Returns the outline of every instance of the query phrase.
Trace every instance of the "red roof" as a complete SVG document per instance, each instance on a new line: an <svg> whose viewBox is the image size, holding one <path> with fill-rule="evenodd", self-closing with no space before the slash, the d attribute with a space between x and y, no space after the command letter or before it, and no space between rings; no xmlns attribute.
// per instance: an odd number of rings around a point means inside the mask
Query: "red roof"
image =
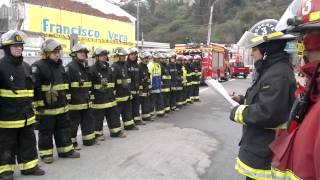
<svg viewBox="0 0 320 180"><path fill-rule="evenodd" d="M81 2L66 0L23 0L23 2L36 5L53 8L58 9L85 14L94 16L101 17L109 19L117 20L125 22L131 22L129 18L124 16L118 16L114 14L106 14L96 9L91 7L90 5L81 3Z"/></svg>

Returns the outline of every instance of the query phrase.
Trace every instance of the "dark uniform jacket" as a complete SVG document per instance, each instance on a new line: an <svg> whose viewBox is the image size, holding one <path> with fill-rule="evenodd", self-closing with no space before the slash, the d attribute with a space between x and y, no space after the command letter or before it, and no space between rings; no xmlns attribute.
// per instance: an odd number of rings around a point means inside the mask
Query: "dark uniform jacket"
<svg viewBox="0 0 320 180"><path fill-rule="evenodd" d="M69 91L71 96L69 101L70 105L70 107L69 105L70 110L77 110L88 109L90 105L90 92L89 92L92 86L91 80L89 76L89 68L87 62L81 62L77 59L73 59L66 67L66 72L68 76L69 84Z"/></svg>
<svg viewBox="0 0 320 180"><path fill-rule="evenodd" d="M35 81L34 88L35 92L34 93L34 104L37 110L36 113L43 115L55 115L64 113L68 111L68 107L67 92L69 88L68 80L67 75L64 68L62 64L62 60L58 60L58 63L48 59L43 59L36 62L32 65L32 71L33 77ZM52 103L48 103L48 96L52 98L56 96L56 101Z"/></svg>
<svg viewBox="0 0 320 180"><path fill-rule="evenodd" d="M90 73L93 86L92 91L93 97L94 95L92 108L97 109L103 109L112 107L117 105L115 98L114 92L115 84L115 78L112 69L110 68L108 63L104 63L97 61L94 65L90 67Z"/></svg>
<svg viewBox="0 0 320 180"><path fill-rule="evenodd" d="M119 61L112 64L112 67L114 71L116 84L115 86L116 94L116 98L117 102L124 102L130 100L131 100L131 79L128 74L128 70L126 64L126 62L121 62Z"/></svg>
<svg viewBox="0 0 320 180"><path fill-rule="evenodd" d="M183 82L182 84L183 80L183 68L182 70L183 65L181 64L176 64L177 70L177 88L175 89L180 90L184 89L183 88Z"/></svg>
<svg viewBox="0 0 320 180"><path fill-rule="evenodd" d="M194 79L193 77L194 84L200 84L201 71L201 67L200 63L194 62L192 62L191 67L193 71L194 75L193 74Z"/></svg>
<svg viewBox="0 0 320 180"><path fill-rule="evenodd" d="M268 56L266 60L256 61L255 66L258 73L258 77L251 87L247 90L246 94L242 99L241 105L234 109L231 114L233 120L246 125L243 126L243 133L240 144L239 158L241 162L255 169L270 169L272 153L268 145L274 140L275 134L275 129L278 128L287 121L294 100L295 84L295 80L292 67L289 61L289 55L284 52L281 52ZM243 168L240 163L238 167Z"/></svg>
<svg viewBox="0 0 320 180"><path fill-rule="evenodd" d="M131 91L132 95L138 95L139 91L140 82L140 78L139 75L140 77L139 69L137 61L132 61L128 59L126 63L126 64L128 70L128 74L131 79Z"/></svg>
<svg viewBox="0 0 320 180"><path fill-rule="evenodd" d="M170 63L169 66L169 71L171 78L171 90L177 90L178 84L178 73L177 68L175 63Z"/></svg>
<svg viewBox="0 0 320 180"><path fill-rule="evenodd" d="M34 92L33 89L31 74L31 69L29 65L23 62L23 58L15 58L11 56L4 56L0 61L0 128L20 128L35 123L34 113L31 105Z"/></svg>
<svg viewBox="0 0 320 180"><path fill-rule="evenodd" d="M139 67L140 78L140 82L141 82L140 86L139 90L140 89L142 93L139 95L144 97L146 96L149 96L150 94L151 86L151 82L149 70L147 64L141 63L137 66Z"/></svg>
<svg viewBox="0 0 320 180"><path fill-rule="evenodd" d="M162 74L161 80L162 78L161 92L170 92L171 81L171 77L168 65L165 63L161 63L161 76Z"/></svg>

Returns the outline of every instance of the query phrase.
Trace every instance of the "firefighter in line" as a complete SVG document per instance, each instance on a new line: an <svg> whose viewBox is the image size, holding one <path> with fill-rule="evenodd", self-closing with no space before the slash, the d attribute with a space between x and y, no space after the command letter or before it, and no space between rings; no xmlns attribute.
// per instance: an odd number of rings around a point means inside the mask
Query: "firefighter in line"
<svg viewBox="0 0 320 180"><path fill-rule="evenodd" d="M80 150L77 140L77 135L79 124L81 128L83 145L88 146L92 145L97 144L95 139L94 128L94 124L95 120L92 113L90 96L90 92L92 84L89 74L89 68L87 59L89 51L87 47L80 44L75 44L71 50L70 57L72 57L72 61L65 66L65 67L69 82L69 92L68 96L69 104L69 114L71 122L71 138L73 145L76 150Z"/></svg>
<svg viewBox="0 0 320 180"><path fill-rule="evenodd" d="M132 104L132 116L134 120L136 125L145 125L141 117L140 110L139 93L140 79L139 75L138 58L138 49L136 48L132 48L128 49L129 54L128 55L126 65L128 70L128 74L131 79L131 84Z"/></svg>
<svg viewBox="0 0 320 180"><path fill-rule="evenodd" d="M177 89L176 96L176 105L178 109L182 108L184 104L184 87L183 66L184 56L182 55L178 55L176 59L177 77L177 82L176 91Z"/></svg>
<svg viewBox="0 0 320 180"><path fill-rule="evenodd" d="M114 63L113 63L111 68L113 69L115 77L115 90L116 100L118 105L117 106L119 111L124 125L124 129L127 130L137 130L139 129L135 124L134 120L132 116L132 104L131 98L132 100L131 91L131 79L128 74L128 69L126 65L126 57L128 54L126 50L122 48L116 48L114 51L113 59Z"/></svg>
<svg viewBox="0 0 320 180"><path fill-rule="evenodd" d="M296 26L290 27L294 32L299 33L299 39L303 40L303 44L300 52L303 57L303 61L305 64L300 68L305 77L304 90L299 92L300 89L296 91L297 96L294 104L292 108L288 125L288 130L283 132L279 132L275 140L271 146L274 154L274 157L272 163L272 170L273 178L281 180L290 179L303 179L307 180L312 179L316 180L320 179L320 160L319 156L320 148L320 90L320 30L319 17L313 18L313 14L317 14L319 11L318 1L305 1L300 7L296 19L291 19L291 23L297 20ZM302 11L308 6L313 8L307 13ZM292 4L299 3L301 1L293 1ZM285 22L290 22L286 20Z"/></svg>
<svg viewBox="0 0 320 180"><path fill-rule="evenodd" d="M151 86L151 106L152 118L155 118L156 116L163 117L165 113L163 107L163 100L161 92L161 86L162 82L161 77L161 65L159 64L160 62L161 54L156 52L156 53L153 54L153 62L151 62L148 64L149 74L150 72Z"/></svg>
<svg viewBox="0 0 320 180"><path fill-rule="evenodd" d="M294 92L296 87L292 64L289 59L289 55L284 50L288 41L295 36L285 35L281 32L277 32L270 30L267 35L260 36L253 32L259 32L259 29L264 27L264 24L276 24L277 20L265 20L256 24L251 31L247 31L238 42L239 46L248 48L252 48L251 56L254 60L254 64L257 72L257 76L251 87L247 91L245 96L234 96L233 98L242 105L234 107L230 114L230 120L243 125L243 132L241 140L239 144L240 146L239 154L236 160L235 168L240 174L244 175L248 179L272 179L271 172L271 167L272 153L269 146L275 137L275 129L286 128L286 124L294 99Z"/></svg>
<svg viewBox="0 0 320 180"><path fill-rule="evenodd" d="M139 94L140 98L141 110L142 116L142 120L145 121L152 121L151 116L151 104L150 99L151 93L150 95L151 89L151 85L150 74L147 66L149 62L152 57L152 54L149 52L144 52L140 55L141 61L139 64L140 80L141 83L139 88L140 92Z"/></svg>
<svg viewBox="0 0 320 180"><path fill-rule="evenodd" d="M162 95L165 114L166 116L171 110L170 106L170 102L171 88L170 90L171 82L171 77L168 64L169 62L169 58L166 53L165 55L164 53L162 54L161 55L160 61L161 69L161 77L162 81L161 90L161 95Z"/></svg>
<svg viewBox="0 0 320 180"><path fill-rule="evenodd" d="M193 102L191 98L192 87L193 79L193 75L192 71L190 67L192 56L188 55L187 57L186 55L184 66L186 80L185 81L185 104L191 104Z"/></svg>
<svg viewBox="0 0 320 180"><path fill-rule="evenodd" d="M125 138L126 136L123 132L121 126L120 115L117 108L117 104L114 93L115 87L115 78L114 73L109 64L109 51L103 48L97 48L94 52L92 58L95 58L95 62L90 68L90 74L92 82L92 98L93 100L92 104L93 114L95 118L95 136L98 141L104 141L105 139L103 132L103 124L104 118L106 118L110 133L110 137L118 137Z"/></svg>
<svg viewBox="0 0 320 180"><path fill-rule="evenodd" d="M171 77L170 90L171 88L170 101L170 107L172 111L180 110L177 108L177 104L178 86L178 74L176 64L176 55L175 53L171 53L170 55L169 53L169 72Z"/></svg>
<svg viewBox="0 0 320 180"><path fill-rule="evenodd" d="M192 92L192 97L193 101L196 101L194 102L200 101L199 93L199 89L201 78L201 63L200 65L201 60L201 56L199 55L195 55L194 58L193 63L192 61L191 67L194 71L194 78Z"/></svg>
<svg viewBox="0 0 320 180"><path fill-rule="evenodd" d="M183 99L181 100L183 100L183 104L184 106L187 105L187 97L188 93L187 82L187 67L186 69L187 61L187 56L183 56L182 67L182 77L183 91L182 95Z"/></svg>
<svg viewBox="0 0 320 180"><path fill-rule="evenodd" d="M70 119L68 114L69 108L68 109L67 93L69 86L66 72L62 64L61 55L62 57L62 47L60 43L52 39L48 39L41 45L41 59L32 65L32 73L35 81L34 90L34 105L36 112L36 117L39 124L39 134L38 147L40 156L44 163L53 163L53 141L52 137L54 136L58 154L59 157L64 158L80 158L80 152L75 151L71 140Z"/></svg>
<svg viewBox="0 0 320 180"><path fill-rule="evenodd" d="M1 75L0 80L0 147L0 179L12 180L15 167L17 162L22 175L31 175L40 176L46 174L43 170L39 168L35 134L34 133L35 116L32 107L32 100L34 92L33 87L33 81L31 75L31 69L29 65L23 61L23 57L22 54L24 41L20 32L11 30L5 33L1 36L1 47L4 51L5 55L0 61L0 71Z"/></svg>

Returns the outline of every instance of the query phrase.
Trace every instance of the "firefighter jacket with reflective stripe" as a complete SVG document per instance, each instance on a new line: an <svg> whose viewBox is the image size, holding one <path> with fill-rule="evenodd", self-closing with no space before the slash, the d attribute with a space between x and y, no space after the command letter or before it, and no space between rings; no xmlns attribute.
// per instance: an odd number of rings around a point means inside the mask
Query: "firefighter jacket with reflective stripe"
<svg viewBox="0 0 320 180"><path fill-rule="evenodd" d="M183 86L183 68L182 64L178 64L178 63L176 64L177 70L177 90L182 90Z"/></svg>
<svg viewBox="0 0 320 180"><path fill-rule="evenodd" d="M0 124L0 128L18 128L26 126L35 123L34 114L32 108L32 100L34 92L33 89L33 85L31 75L31 69L29 65L23 62L23 58L15 58L11 56L4 56L0 61Z"/></svg>
<svg viewBox="0 0 320 180"><path fill-rule="evenodd" d="M128 70L128 74L131 79L131 89L132 95L138 95L139 91L140 82L140 78L139 69L137 61L132 61L128 59L126 63L127 68Z"/></svg>
<svg viewBox="0 0 320 180"><path fill-rule="evenodd" d="M170 92L171 81L171 77L169 69L169 66L165 63L161 63L161 68L162 80L161 91L164 92Z"/></svg>
<svg viewBox="0 0 320 180"><path fill-rule="evenodd" d="M71 96L69 100L69 106L70 110L77 110L88 109L90 104L90 93L89 91L91 90L92 84L91 80L89 76L89 68L87 62L81 62L77 59L73 59L66 67L66 72L68 76L69 86L69 92Z"/></svg>
<svg viewBox="0 0 320 180"><path fill-rule="evenodd" d="M42 115L55 115L64 113L68 111L68 107L67 92L69 88L68 80L67 75L64 68L62 64L62 60L58 60L57 62L47 59L42 59L32 64L32 74L35 81L34 88L34 106L37 110L36 113ZM51 103L47 101L51 99L55 99Z"/></svg>
<svg viewBox="0 0 320 180"><path fill-rule="evenodd" d="M116 96L116 100L119 102L127 101L131 99L131 79L128 74L128 70L126 64L126 62L121 62L119 61L112 64L113 72L114 70L115 79L116 85L115 83Z"/></svg>
<svg viewBox="0 0 320 180"><path fill-rule="evenodd" d="M151 84L150 75L147 65L148 64L141 63L139 64L140 80L141 84L140 89L142 92L141 96L149 96L151 88Z"/></svg>
<svg viewBox="0 0 320 180"><path fill-rule="evenodd" d="M236 165L236 170L242 174L247 175L248 173L251 177L258 178L256 177L264 178L271 175L270 166L271 165L272 153L269 147L275 136L275 129L284 124L287 120L294 100L295 84L293 69L289 61L289 55L283 51L269 56L264 60L259 60L254 64L259 75L257 79L247 91L245 97L245 103L233 109L230 118L232 120L243 124L243 132L241 140L239 144L240 146L239 158ZM262 169L266 171L258 171Z"/></svg>
<svg viewBox="0 0 320 180"><path fill-rule="evenodd" d="M158 63L156 63L152 62L148 64L148 67L150 75L152 89L151 92L154 93L160 93L161 91L161 83L162 85L161 78L161 65Z"/></svg>
<svg viewBox="0 0 320 180"><path fill-rule="evenodd" d="M110 68L108 63L104 63L97 61L94 65L90 67L90 71L91 79L93 84L92 93L94 97L93 101L92 108L96 109L100 109L109 108L115 106L116 104L114 92L115 86L115 77L111 68Z"/></svg>
<svg viewBox="0 0 320 180"><path fill-rule="evenodd" d="M170 85L172 90L177 90L178 85L177 83L178 77L178 73L177 68L175 63L170 63L169 66L169 71L171 78L171 83Z"/></svg>
<svg viewBox="0 0 320 180"><path fill-rule="evenodd" d="M193 76L194 82L192 83L196 84L200 84L201 72L201 67L199 63L195 62L194 61L191 65L191 69L192 69L194 74Z"/></svg>
<svg viewBox="0 0 320 180"><path fill-rule="evenodd" d="M309 180L313 179L316 180L320 179L320 160L319 156L320 152L320 104L320 70L316 77L316 88L311 91L309 107L306 115L301 124L291 132L278 130L276 140L272 143L271 148L274 154L272 163L274 179L284 180L288 179L292 180L299 179ZM310 86L313 73L315 73L318 62L305 64L301 69L307 78L306 83L306 87Z"/></svg>
<svg viewBox="0 0 320 180"><path fill-rule="evenodd" d="M190 64L185 64L184 66L186 73L186 85L188 86L192 85L193 79L193 74L192 70L190 66Z"/></svg>

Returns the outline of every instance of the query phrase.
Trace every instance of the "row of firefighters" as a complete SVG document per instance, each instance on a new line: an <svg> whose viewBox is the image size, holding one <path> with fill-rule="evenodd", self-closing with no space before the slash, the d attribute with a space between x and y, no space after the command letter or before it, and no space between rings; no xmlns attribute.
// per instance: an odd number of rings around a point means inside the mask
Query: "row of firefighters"
<svg viewBox="0 0 320 180"><path fill-rule="evenodd" d="M30 66L23 61L22 53L24 41L19 31L10 31L2 35L1 42L5 55L0 61L0 178L5 179L13 179L13 172L16 165L16 159L22 175L42 175L46 173L39 167L34 126L37 122L38 132L38 143L39 155L44 163L53 163L54 146L53 142L54 138L58 156L64 158L80 158L77 136L79 124L81 128L83 145L88 146L95 145L104 140L103 129L104 120L106 118L111 137L127 137L123 132L122 123L125 130L138 130L137 125L145 125L145 121L152 121L157 116L161 117L165 116L171 111L176 111L186 104L191 104L195 101L199 101L199 89L201 72L200 65L201 56L178 56L174 53L170 54L143 52L139 54L137 48L131 48L127 51L122 48L115 48L113 55L113 63L109 66L109 51L98 47L93 54L96 63L89 67L87 62L89 50L83 45L78 44L73 47L71 53L72 61L64 67L61 60L62 48L60 43L52 39L45 40L41 48L42 59Z"/></svg>

